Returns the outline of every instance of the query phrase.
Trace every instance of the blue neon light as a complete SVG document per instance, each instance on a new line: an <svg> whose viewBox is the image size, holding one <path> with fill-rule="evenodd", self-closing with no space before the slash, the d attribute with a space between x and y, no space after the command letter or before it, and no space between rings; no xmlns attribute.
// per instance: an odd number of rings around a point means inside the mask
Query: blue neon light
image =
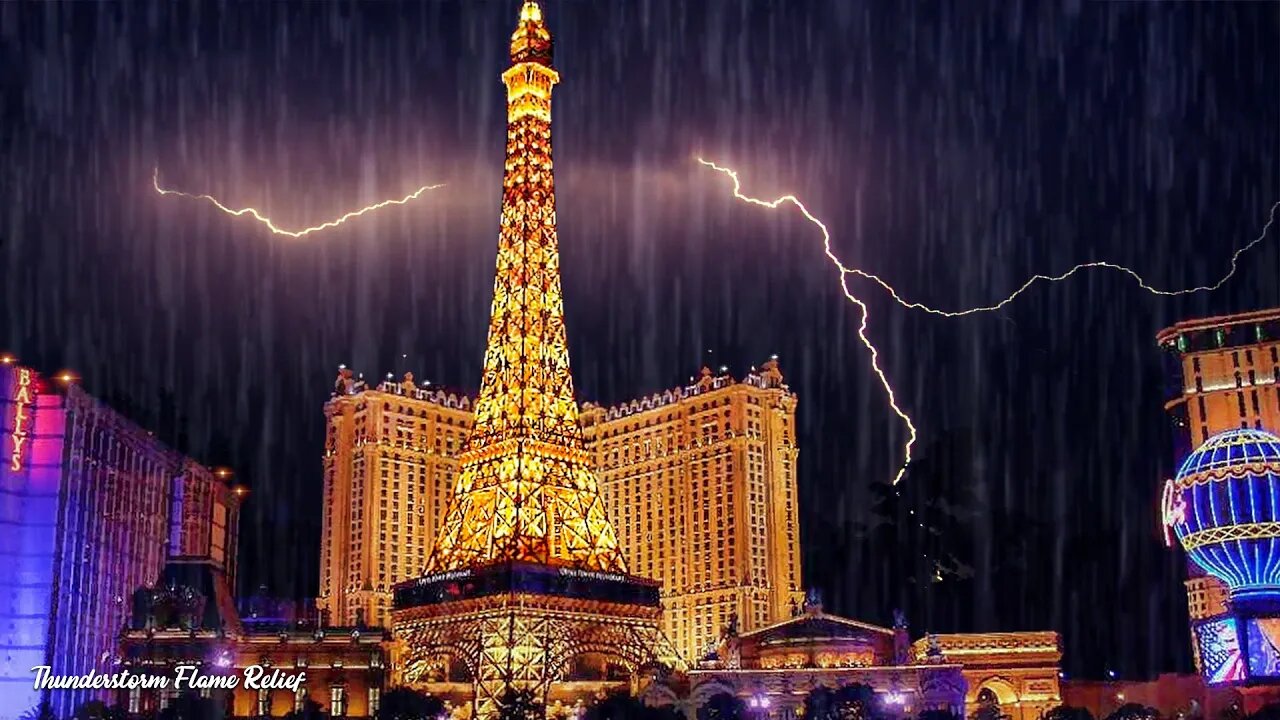
<svg viewBox="0 0 1280 720"><path fill-rule="evenodd" d="M1190 510L1173 528L1180 541L1203 530L1268 523L1280 523L1280 437L1261 430L1239 429L1218 434L1208 440L1185 459L1175 481L1182 500ZM1235 598L1280 599L1280 550L1277 546L1278 532L1259 537L1232 538L1198 546L1188 551L1190 559L1210 574L1224 581Z"/></svg>

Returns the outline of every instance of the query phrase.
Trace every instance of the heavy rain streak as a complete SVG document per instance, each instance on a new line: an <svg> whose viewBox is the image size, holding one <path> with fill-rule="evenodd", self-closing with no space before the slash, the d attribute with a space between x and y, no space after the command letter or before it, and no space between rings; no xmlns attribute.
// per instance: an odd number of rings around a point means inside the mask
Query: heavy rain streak
<svg viewBox="0 0 1280 720"><path fill-rule="evenodd" d="M1257 309L1280 304L1280 231L1270 225L1280 193L1280 5L1259 3L564 2L547 3L561 81L554 99L556 193L567 326L578 400L614 404L685 384L704 367L740 377L774 355L798 400L798 478L804 575L834 612L888 625L896 607L922 632L1053 629L1063 633L1066 675L1141 677L1191 669L1182 556L1163 547L1157 509L1162 481L1175 470L1159 329L1185 318ZM505 128L503 72L515 3L277 3L0 4L3 308L0 346L45 373L69 369L88 390L191 457L231 468L250 491L242 512L239 592L313 598L317 594L325 403L340 363L375 381L388 373L476 393L492 296Z"/></svg>

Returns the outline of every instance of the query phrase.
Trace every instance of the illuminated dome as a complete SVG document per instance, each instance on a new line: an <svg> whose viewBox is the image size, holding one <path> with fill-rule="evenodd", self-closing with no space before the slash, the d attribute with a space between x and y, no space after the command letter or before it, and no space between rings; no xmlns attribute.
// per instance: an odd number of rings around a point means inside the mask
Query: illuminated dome
<svg viewBox="0 0 1280 720"><path fill-rule="evenodd" d="M1165 525L1171 527L1191 559L1207 572L1226 583L1233 599L1270 598L1280 599L1280 437L1261 430L1239 429L1221 433L1210 438L1187 457L1175 478L1166 484L1162 506Z"/></svg>

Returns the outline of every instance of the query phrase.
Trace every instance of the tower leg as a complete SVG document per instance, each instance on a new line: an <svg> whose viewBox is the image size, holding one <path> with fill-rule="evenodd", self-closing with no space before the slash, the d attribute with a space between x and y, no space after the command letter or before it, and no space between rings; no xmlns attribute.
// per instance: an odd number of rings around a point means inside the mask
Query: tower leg
<svg viewBox="0 0 1280 720"><path fill-rule="evenodd" d="M504 696L508 690L530 691L533 702L544 703L548 688L547 655L548 628L546 619L519 613L506 613L486 620L481 626L481 655L475 682L474 717L480 720L491 720L497 717Z"/></svg>

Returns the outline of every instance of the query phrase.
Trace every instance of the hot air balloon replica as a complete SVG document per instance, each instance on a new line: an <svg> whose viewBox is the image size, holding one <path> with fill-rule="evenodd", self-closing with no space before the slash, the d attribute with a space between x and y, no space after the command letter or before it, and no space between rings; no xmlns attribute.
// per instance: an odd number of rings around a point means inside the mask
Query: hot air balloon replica
<svg viewBox="0 0 1280 720"><path fill-rule="evenodd" d="M1160 512L1168 540L1176 539L1196 566L1225 583L1230 597L1222 614L1199 621L1192 627L1197 663L1208 685L1240 685L1250 705L1280 698L1280 437L1260 429L1232 429L1213 436L1186 457L1175 478L1165 483Z"/></svg>

